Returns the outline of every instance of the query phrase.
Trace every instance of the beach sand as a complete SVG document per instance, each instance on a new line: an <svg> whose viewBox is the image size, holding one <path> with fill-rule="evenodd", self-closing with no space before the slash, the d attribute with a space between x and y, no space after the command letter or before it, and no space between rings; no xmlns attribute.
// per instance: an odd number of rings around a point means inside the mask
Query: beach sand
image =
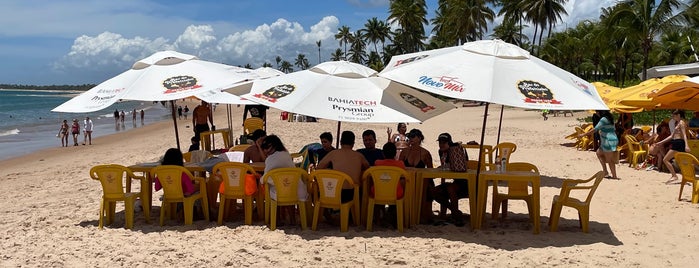
<svg viewBox="0 0 699 268"><path fill-rule="evenodd" d="M540 267L558 266L596 267L600 266L623 267L693 267L698 260L694 250L699 244L697 231L698 205L689 203L690 189L685 189L682 201L677 201L679 185L664 185L670 174L630 169L624 162L617 166L621 180L604 180L594 196L590 214L590 233L582 233L578 226L577 212L564 207L558 232L549 232L547 225L552 197L559 193L562 178L586 179L602 168L592 151L577 151L565 137L587 112L576 112L574 117L551 117L544 122L539 112L505 108L501 140L517 143L518 147L511 160L531 162L539 167L541 174L541 234L532 234L525 203L521 201L509 201L509 217L504 221L490 220L490 207L488 203L486 229L471 231L469 227L418 225L399 233L394 229L375 226L373 232L367 232L363 226L350 226L349 232L341 233L339 227L320 223L318 231L301 231L299 226L285 225L272 232L258 220L251 226L242 225L242 220L229 221L222 226L200 220L189 226L171 220L163 228L157 224L160 192L155 192L151 223L146 223L142 213L136 212L133 231L124 229L123 204L118 205L115 223L98 230L98 211L102 192L100 184L89 177L88 171L93 165L113 163L128 165L156 160L170 147L174 147L174 133L171 121L160 122L126 132L94 139L92 146L54 148L0 162L0 177L2 188L0 231L0 267L76 267L151 266L184 267L222 266L287 267L310 266L375 267L379 266ZM456 141L479 140L484 106L459 108L420 124L410 123L407 129L420 128L426 137L424 144L438 162L436 137L442 132L450 132ZM335 135L337 121L323 120L317 123L279 121L279 110L268 111L268 132L280 136L292 153L306 144L318 141L320 132L329 131ZM358 137L355 148L362 148L361 131L372 128L378 133L379 147L386 141L386 126L395 129L395 124L364 124L342 123L342 130L353 130ZM486 144L495 144L500 106L491 106L486 131ZM192 132L190 120L179 120L180 138L183 149L187 149ZM222 128L226 126L225 106L219 106L216 112L216 126ZM234 107L235 120L234 133L241 133L240 118L242 107ZM459 206L468 214L467 199L462 199Z"/></svg>

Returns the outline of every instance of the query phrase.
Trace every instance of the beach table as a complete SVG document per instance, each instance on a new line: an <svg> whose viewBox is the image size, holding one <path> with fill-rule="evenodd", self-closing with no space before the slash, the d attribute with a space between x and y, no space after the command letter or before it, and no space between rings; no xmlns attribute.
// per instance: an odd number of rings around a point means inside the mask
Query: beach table
<svg viewBox="0 0 699 268"><path fill-rule="evenodd" d="M496 183L499 181L524 181L532 183L533 202L532 207L533 213L530 217L533 221L533 230L534 234L538 234L540 231L540 176L538 173L522 171L512 171L498 172L494 170L490 170L481 172L478 179L478 185L477 202L478 206L476 216L476 220L477 228L481 228L485 219L488 185L489 182Z"/></svg>
<svg viewBox="0 0 699 268"><path fill-rule="evenodd" d="M425 195L424 180L426 178L464 179L468 180L469 192L469 204L471 217L471 228L476 229L479 227L476 221L477 207L477 194L476 190L477 186L476 174L476 170L469 170L465 172L456 172L448 169L436 168L406 168L412 178L412 181L406 181L406 193L414 193L411 195L406 194L406 196L412 196L409 202L411 207L409 215L410 223L414 225L419 224L423 197Z"/></svg>

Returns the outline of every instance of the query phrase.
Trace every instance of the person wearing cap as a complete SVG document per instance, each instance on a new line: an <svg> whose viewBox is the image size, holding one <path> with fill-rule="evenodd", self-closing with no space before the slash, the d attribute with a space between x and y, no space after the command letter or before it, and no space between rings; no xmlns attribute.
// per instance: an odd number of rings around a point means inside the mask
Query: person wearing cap
<svg viewBox="0 0 699 268"><path fill-rule="evenodd" d="M403 161L406 167L425 168L433 168L433 163L431 153L420 145L424 139L422 132L418 129L412 129L406 135L408 139L409 147L403 150L399 156L399 160ZM422 209L421 221L426 222L432 222L432 203L433 199L432 195L432 191L435 185L433 179L429 178L425 178L424 185L424 198L421 203Z"/></svg>
<svg viewBox="0 0 699 268"><path fill-rule="evenodd" d="M461 179L454 179L453 182L443 182L434 188L433 193L434 199L441 205L440 212L440 218L446 217L446 213L447 207L451 212L452 220L456 226L463 226L464 224L462 213L458 207L458 200L461 198L468 198L468 181ZM441 133L438 137L440 161L443 168L447 168L454 172L467 172L468 154L458 143L454 143L449 133Z"/></svg>
<svg viewBox="0 0 699 268"><path fill-rule="evenodd" d="M244 152L243 163L260 162L265 162L266 156L263 151L261 147L262 142L267 135L265 131L261 129L257 129L252 133L251 138L254 142L254 144L248 147Z"/></svg>

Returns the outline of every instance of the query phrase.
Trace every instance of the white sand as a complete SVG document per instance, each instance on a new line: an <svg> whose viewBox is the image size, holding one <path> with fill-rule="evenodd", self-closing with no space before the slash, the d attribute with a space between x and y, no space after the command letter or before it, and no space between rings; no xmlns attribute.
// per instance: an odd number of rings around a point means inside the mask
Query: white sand
<svg viewBox="0 0 699 268"><path fill-rule="evenodd" d="M91 180L87 172L92 165L112 163L128 165L157 159L167 148L175 146L172 122L158 123L131 131L95 139L92 146L56 148L0 162L0 175L4 197L1 202L0 245L3 249L0 258L0 267L33 266L51 267L132 266L200 267L207 266L341 266L345 267L408 266L461 266L532 267L536 266L687 267L696 265L695 249L699 244L697 229L697 205L687 202L691 192L686 188L682 201L677 201L679 185L664 185L670 174L630 169L623 163L617 167L621 180L604 180L594 197L591 211L590 234L579 231L575 210L564 209L558 233L549 232L547 226L551 197L560 192L560 181L565 178L586 179L601 168L594 153L577 151L564 138L586 113L577 111L576 118L558 116L543 122L539 112L505 108L501 141L513 141L519 147L510 160L532 162L538 166L542 174L541 203L542 234L532 235L524 201L510 201L510 214L505 222L489 220L483 230L472 231L468 227L418 225L402 233L377 226L374 232L367 232L363 226L350 226L350 232L341 233L338 226L320 224L318 231L301 231L299 226L286 225L272 232L259 221L245 227L240 219L217 227L215 222L196 221L191 227L172 221L162 228L157 223L159 193L155 194L151 223L146 223L142 214L137 212L133 231L124 229L123 205L118 205L115 223L100 231L97 226L101 188L99 182ZM420 128L426 136L425 146L436 156L436 137L441 132L450 132L456 141L479 140L484 107L458 108L421 124L409 124L408 128ZM292 123L278 120L279 111L269 110L268 132L279 135L291 151L296 151L305 144L317 141L321 132L330 131L335 135L337 122L326 120L316 123ZM362 148L360 133L365 129L374 129L379 137L379 146L385 141L387 125L395 129L395 124L360 124L342 123L343 130L353 130L358 137L356 148ZM499 106L492 106L489 116L486 143L495 144ZM182 146L186 150L191 132L190 120L182 120L180 126ZM215 121L219 128L226 126L225 106L219 106ZM237 107L234 114L238 125L242 108ZM468 213L465 198L460 206ZM234 126L235 133L241 133L241 126ZM490 218L490 205L486 217Z"/></svg>

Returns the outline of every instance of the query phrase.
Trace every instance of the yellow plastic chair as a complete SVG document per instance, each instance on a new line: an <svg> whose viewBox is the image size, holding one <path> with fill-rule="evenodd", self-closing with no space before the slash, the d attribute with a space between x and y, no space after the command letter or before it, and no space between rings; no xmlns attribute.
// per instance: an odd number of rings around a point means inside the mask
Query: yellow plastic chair
<svg viewBox="0 0 699 268"><path fill-rule="evenodd" d="M593 138L589 135L586 135L581 137L577 137L576 147L578 150L582 150L585 151L589 149L593 142ZM577 135L585 134L586 133L590 130L591 126L589 126L586 128L578 127L576 126L575 128Z"/></svg>
<svg viewBox="0 0 699 268"><path fill-rule="evenodd" d="M488 164L493 163L493 154L492 156L493 150L493 146L489 145L484 145L483 148L483 152L481 152L481 159L483 159L484 163ZM473 149L478 150L480 149L480 145L476 144L472 145L466 144L461 144L462 148L467 149ZM479 159L476 157L472 157L470 158L477 161Z"/></svg>
<svg viewBox="0 0 699 268"><path fill-rule="evenodd" d="M579 222L583 232L588 233L589 217L589 210L591 199L600 183L604 177L604 171L599 171L589 179L585 180L576 180L568 179L564 180L562 186L560 194L553 197L551 212L549 219L550 231L553 232L557 231L558 223L560 218L560 214L563 206L575 208L578 212L579 218ZM570 195L573 190L586 190L588 191L586 199L582 201L576 198L571 197Z"/></svg>
<svg viewBox="0 0 699 268"><path fill-rule="evenodd" d="M308 200L304 201L300 200L297 193L298 185L302 180L308 186L308 174L305 170L298 168L276 168L263 175L263 183L265 190L265 221L269 223L269 227L272 231L276 229L277 209L278 206L298 206L302 230L307 227L307 207L311 208ZM267 183L271 180L273 182L277 197L274 201L270 195L270 185Z"/></svg>
<svg viewBox="0 0 699 268"><path fill-rule="evenodd" d="M208 222L209 218L209 213L206 191L206 183L205 178L199 177L194 177L185 167L174 165L161 165L151 169L151 176L158 178L162 186L163 192L160 215L160 225L163 226L165 218L168 213L174 213L176 207L176 203L183 203L184 211L185 225L191 225L193 221L193 212L194 204L197 199L201 200L205 218ZM189 196L184 196L181 181L181 177L183 173L188 175L195 182L199 184L199 191Z"/></svg>
<svg viewBox="0 0 699 268"><path fill-rule="evenodd" d="M496 181L493 185L492 219L497 219L500 206L502 206L502 219L506 218L508 210L508 200L513 199L526 201L530 217L533 217L533 210L532 206L533 198L533 193L529 192L529 182L511 181L506 183L508 188L507 193L500 193L498 189L498 184ZM530 163L520 162L513 162L506 165L507 171L526 171L539 174L538 168L534 165Z"/></svg>
<svg viewBox="0 0 699 268"><path fill-rule="evenodd" d="M640 163L647 157L648 153L633 135L625 135L624 137L626 141L626 145L628 150L627 157L627 161L630 167L636 168L639 162Z"/></svg>
<svg viewBox="0 0 699 268"><path fill-rule="evenodd" d="M407 178L408 174L405 170L397 167L389 166L372 166L363 173L363 181L367 182L367 186L373 184L375 192L373 197L368 194L364 197L368 200L366 216L367 220L367 231L372 231L373 225L374 206L377 204L388 205L396 205L397 215L397 225L399 233L404 231L404 204L405 194L402 198L398 199L396 191L401 178ZM366 189L365 192L369 190L370 189Z"/></svg>
<svg viewBox="0 0 699 268"><path fill-rule="evenodd" d="M682 178L678 200L679 202L681 199L683 190L685 183L692 183L692 194L691 203L699 203L699 186L695 168L699 165L699 161L694 155L687 153L683 152L679 152L675 154L675 161L678 165L680 169L680 173L682 174Z"/></svg>
<svg viewBox="0 0 699 268"><path fill-rule="evenodd" d="M247 174L256 174L253 168L248 164L233 162L223 162L216 164L213 168L213 173L221 176L224 192L219 194L220 201L217 224L222 226L226 207L228 200L233 202L232 206L234 209L238 199L242 199L244 206L244 221L246 225L252 225L253 197L257 196L256 194L250 195L246 195L245 191L247 182L245 178Z"/></svg>
<svg viewBox="0 0 699 268"><path fill-rule="evenodd" d="M227 151L232 152L244 152L247 148L251 146L250 144L238 144L240 145L236 145L228 149L230 150Z"/></svg>
<svg viewBox="0 0 699 268"><path fill-rule="evenodd" d="M353 182L352 178L345 173L337 170L321 169L323 170L316 170L310 174L311 181L314 181L318 191L316 192L314 204L314 213L312 223L312 230L317 230L317 224L321 213L321 208L340 209L340 216L341 232L348 232L349 214L351 210L355 225L360 225L359 204L359 189ZM341 195L345 182L352 186L354 192L354 196L352 200L342 204Z"/></svg>
<svg viewBox="0 0 699 268"><path fill-rule="evenodd" d="M145 189L150 186L143 176L135 176L129 168L119 165L99 165L91 168L89 173L92 179L100 181L103 190L103 194L100 206L99 229L103 228L105 216L108 225L114 221L116 202L121 201L125 202L125 228L130 230L133 226L134 216L134 208L136 199L140 196L141 192L134 192L124 191L124 181L130 185L131 179L137 179L141 181L141 189ZM147 222L149 222L149 207L144 205L143 207Z"/></svg>
<svg viewBox="0 0 699 268"><path fill-rule="evenodd" d="M192 151L183 153L183 158L184 162L200 162L209 158L213 157L213 153L203 150L198 150L196 151Z"/></svg>
<svg viewBox="0 0 699 268"><path fill-rule="evenodd" d="M252 118L247 118L243 123L243 129L244 133L243 134L247 136L251 135L255 130L260 129L264 129L264 121L260 118L254 117L250 117Z"/></svg>
<svg viewBox="0 0 699 268"><path fill-rule="evenodd" d="M503 142L493 147L492 152L496 152L495 160L494 158L495 163L502 162L502 158L506 160L505 164L509 163L511 159L511 154L515 152L517 148L516 144L509 142Z"/></svg>
<svg viewBox="0 0 699 268"><path fill-rule="evenodd" d="M319 143L311 143L306 145L297 153L292 153L291 155L292 159L294 159L296 166L305 170L307 170L311 163L310 162L310 155L312 154L311 150L313 149L320 148L323 146ZM296 161L296 159L300 159L301 160ZM318 157L314 157L315 160Z"/></svg>

